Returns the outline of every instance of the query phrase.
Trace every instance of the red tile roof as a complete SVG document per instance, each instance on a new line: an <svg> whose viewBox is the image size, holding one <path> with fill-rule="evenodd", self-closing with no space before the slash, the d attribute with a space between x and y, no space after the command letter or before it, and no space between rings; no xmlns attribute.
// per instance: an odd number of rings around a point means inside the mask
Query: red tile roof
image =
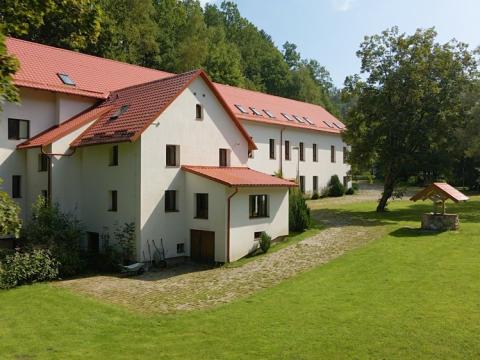
<svg viewBox="0 0 480 360"><path fill-rule="evenodd" d="M216 85L237 117L241 119L259 122L306 129L311 130L317 130L332 133L340 133L341 131L335 124L343 129L345 125L322 107L317 105L280 97L263 93L220 84ZM234 105L241 105L248 113L243 113ZM255 115L250 108L254 108L263 115ZM287 114L293 120L287 120L281 113ZM303 122L301 123L292 116L295 115L300 117ZM276 118L270 118L264 110L269 112ZM314 125L309 124L303 117L307 117Z"/></svg>
<svg viewBox="0 0 480 360"><path fill-rule="evenodd" d="M59 125L52 127L22 143L17 146L18 149L38 147L48 145L68 134L97 119L113 108L110 106L102 106L98 107L94 106L64 122Z"/></svg>
<svg viewBox="0 0 480 360"><path fill-rule="evenodd" d="M450 199L455 202L466 201L470 199L465 195L447 183L433 183L413 196L410 200L415 201L420 200L424 200L428 199L432 197L439 196L443 197L446 199Z"/></svg>
<svg viewBox="0 0 480 360"><path fill-rule="evenodd" d="M97 98L107 98L109 92L129 86L164 78L173 74L165 72L75 52L12 38L7 38L6 43L9 53L14 55L20 60L20 69L14 76L14 81L17 86L21 86L79 95ZM68 74L77 86L66 85L58 78L58 73Z"/></svg>
<svg viewBox="0 0 480 360"><path fill-rule="evenodd" d="M256 149L255 145L248 134L238 120L229 109L214 86L202 70L193 71L142 84L129 87L111 93L108 99L101 104L99 108L110 107L109 111L103 113L96 122L72 142L71 146L75 147L87 145L137 140L141 134L196 78L202 77L223 104L230 117L247 141L250 149ZM116 113L123 106L128 106L127 110L116 119L111 119L112 114Z"/></svg>
<svg viewBox="0 0 480 360"><path fill-rule="evenodd" d="M269 187L295 187L298 185L293 182L259 172L246 167L222 167L200 166L193 166L185 165L181 167L183 170L209 179L231 187L258 187L262 186Z"/></svg>

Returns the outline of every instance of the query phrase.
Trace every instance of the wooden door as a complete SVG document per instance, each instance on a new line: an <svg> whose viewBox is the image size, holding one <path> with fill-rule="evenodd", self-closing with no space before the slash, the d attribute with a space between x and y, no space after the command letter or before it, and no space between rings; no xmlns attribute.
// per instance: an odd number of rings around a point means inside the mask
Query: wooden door
<svg viewBox="0 0 480 360"><path fill-rule="evenodd" d="M214 262L215 255L214 251L215 247L215 233L210 231L195 230L191 229L191 245L190 249L191 259L195 261L202 262Z"/></svg>

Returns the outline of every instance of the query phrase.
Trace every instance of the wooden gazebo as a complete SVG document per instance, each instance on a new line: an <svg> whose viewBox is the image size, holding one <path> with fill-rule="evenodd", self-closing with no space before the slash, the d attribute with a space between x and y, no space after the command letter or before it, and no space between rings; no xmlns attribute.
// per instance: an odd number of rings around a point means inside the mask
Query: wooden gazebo
<svg viewBox="0 0 480 360"><path fill-rule="evenodd" d="M415 202L419 200L426 200L428 199L432 201L434 205L434 209L433 213L422 214L422 228L430 230L456 230L459 226L459 219L457 214L447 214L445 204L446 200L451 200L457 203L463 201L469 200L468 197L447 183L434 183L419 192L410 199ZM442 211L438 211L440 207Z"/></svg>

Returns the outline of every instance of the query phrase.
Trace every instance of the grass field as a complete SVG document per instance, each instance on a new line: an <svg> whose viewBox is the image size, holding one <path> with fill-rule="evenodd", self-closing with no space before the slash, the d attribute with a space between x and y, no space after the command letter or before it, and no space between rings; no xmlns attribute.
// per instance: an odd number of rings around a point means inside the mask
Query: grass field
<svg viewBox="0 0 480 360"><path fill-rule="evenodd" d="M389 213L378 215L373 212L374 203L360 203L317 210L355 218L373 229L382 229L385 235L333 261L250 297L215 309L164 316L145 316L94 301L46 284L34 285L0 293L0 359L258 359L473 359L480 358L480 198L476 197L466 204L448 208L461 213L461 231L429 234L417 230L420 213L430 208L425 205L413 205L407 202L394 202Z"/></svg>

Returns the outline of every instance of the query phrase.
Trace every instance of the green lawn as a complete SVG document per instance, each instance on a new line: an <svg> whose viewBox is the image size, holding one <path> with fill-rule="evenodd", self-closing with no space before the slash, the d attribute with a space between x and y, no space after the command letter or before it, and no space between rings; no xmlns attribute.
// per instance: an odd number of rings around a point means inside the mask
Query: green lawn
<svg viewBox="0 0 480 360"><path fill-rule="evenodd" d="M392 204L390 212L380 216L370 211L375 204L356 204L328 209L342 216L354 216L365 220L365 226L383 229L386 235L325 265L241 301L212 310L165 316L141 316L110 305L101 304L44 284L0 292L0 359L249 359L336 359L341 358L364 359L480 359L480 198L476 197L466 204L458 206L463 221L461 231L436 234L425 234L413 228L418 226L420 213L430 207L402 202ZM458 208L450 206L452 212Z"/></svg>

